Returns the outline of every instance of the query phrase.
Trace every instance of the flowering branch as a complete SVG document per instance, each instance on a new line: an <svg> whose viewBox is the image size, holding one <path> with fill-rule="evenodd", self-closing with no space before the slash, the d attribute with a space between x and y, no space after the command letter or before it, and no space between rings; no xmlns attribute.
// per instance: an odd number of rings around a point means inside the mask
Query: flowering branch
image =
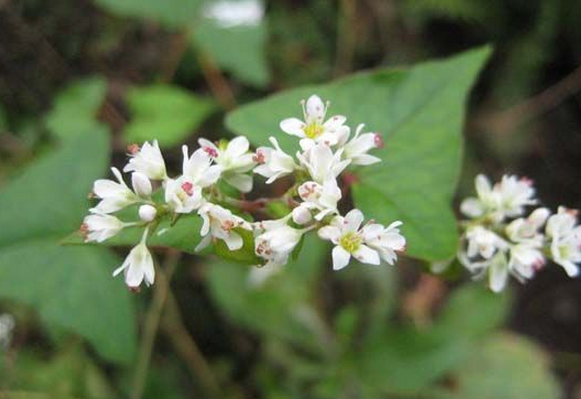
<svg viewBox="0 0 581 399"><path fill-rule="evenodd" d="M182 215L196 213L203 221L196 252L222 241L229 251L240 251L252 246L257 265L276 270L285 263L306 234L316 231L321 239L331 241L335 246L332 252L334 270L342 269L354 258L363 263L378 265L383 261L394 265L398 251L404 251L406 241L398 229L402 222L396 221L386 227L373 221L365 222L361 210L355 209L342 216L337 207L344 196L338 182L340 175L351 165L365 166L382 161L368 152L383 145L382 136L372 132L364 132L364 124L358 125L353 136L344 116L338 115L325 119L329 104L314 95L302 103L304 119L288 118L280 122L281 131L298 139L300 148L294 157L285 152L274 137L270 137L271 146L262 146L251 152L248 139L242 136L213 143L203 138L198 141L200 147L191 154L187 146L182 147L183 156L182 173L174 178L168 175L162 154L156 141L128 148L130 159L122 171L131 174L131 188L126 184L120 170L111 168L116 180L101 179L94 182L93 193L100 201L91 209L81 229L87 241L102 242L116 235L124 228L135 226L145 227L141 239L114 274L124 273L126 285L135 290L144 282L148 285L154 284L155 272L147 244L149 238L164 217L174 221ZM264 177L268 185L284 176L292 176L295 182L282 197L247 200L240 198L253 189L253 173ZM258 214L268 215L268 205L279 201L286 209L282 217L278 211L275 219L255 220ZM138 206L139 221L120 221L118 212L130 206ZM245 246L245 240L253 241Z"/></svg>

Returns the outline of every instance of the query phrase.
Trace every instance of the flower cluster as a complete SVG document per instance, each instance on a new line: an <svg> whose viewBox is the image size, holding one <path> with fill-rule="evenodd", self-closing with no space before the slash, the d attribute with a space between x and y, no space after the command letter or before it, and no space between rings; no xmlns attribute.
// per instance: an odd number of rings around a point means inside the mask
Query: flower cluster
<svg viewBox="0 0 581 399"><path fill-rule="evenodd" d="M376 265L383 261L394 265L398 251L403 251L406 243L398 228L402 223L397 221L386 227L371 220L363 224L364 217L361 211L353 209L344 216L340 215L339 204L343 196L337 178L350 165L362 166L380 162L379 158L368 153L372 150L383 146L382 136L373 132L364 132L364 124L359 125L352 136L344 116L338 115L325 119L329 104L314 95L302 102L304 120L289 118L282 121L279 126L283 132L299 138L299 150L294 157L283 150L275 137L270 137L271 146L260 147L252 152L247 137L239 136L230 141L211 142L203 138L198 141L200 147L191 154L187 146L182 146L183 160L181 175L168 177L165 162L157 142L146 143L141 147L134 145L129 148L130 158L122 172L130 173L131 187L126 184L120 170L111 168L116 180L101 179L94 182L93 195L100 200L86 217L81 229L86 241L103 242L128 227L144 227L142 238L114 274L124 273L126 284L131 288L138 288L143 281L148 285L153 284L155 277L153 260L146 242L163 218L174 220L184 214L196 213L203 221L200 243L196 246L196 252L220 240L232 251L242 250L245 237L252 237L255 255L263 267L278 268L285 263L308 231L316 231L321 239L331 241L335 246L332 252L333 268L337 270L347 266L352 256L360 262ZM253 173L264 177L269 184L285 176L293 176L294 183L282 198L289 207L286 216L277 219L254 221L244 206L247 201L232 197L223 188L224 183L242 194L250 192L253 187ZM136 207L139 221L122 221L118 212L132 205ZM263 206L270 201L281 202L281 198L267 198L254 202Z"/></svg>
<svg viewBox="0 0 581 399"><path fill-rule="evenodd" d="M543 267L548 259L563 267L569 276L575 276L580 272L576 264L581 262L581 226L577 225L577 211L559 207L558 212L552 215L548 208L539 207L526 214L527 207L538 205L538 200L531 180L509 175L503 176L501 181L493 185L484 175L477 175L475 182L477 197L468 198L462 202L460 211L470 219L462 222L463 234L458 258L462 265L477 278L487 278L489 287L496 292L503 290L510 274L522 282L532 278L537 271Z"/></svg>

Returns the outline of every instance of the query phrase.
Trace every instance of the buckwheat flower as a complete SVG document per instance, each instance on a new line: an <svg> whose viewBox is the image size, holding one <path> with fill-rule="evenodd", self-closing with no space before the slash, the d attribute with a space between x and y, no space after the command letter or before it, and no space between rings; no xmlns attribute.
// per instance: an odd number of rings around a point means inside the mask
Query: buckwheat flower
<svg viewBox="0 0 581 399"><path fill-rule="evenodd" d="M249 152L249 143L247 138L243 136L239 136L227 143L221 143L217 146L208 140L202 138L198 140L201 147L207 154L214 159L215 163L221 167L222 177L226 182L242 192L248 192L252 190L252 176L247 174L255 165L254 154Z"/></svg>
<svg viewBox="0 0 581 399"><path fill-rule="evenodd" d="M285 133L305 139L313 140L318 143L324 143L327 145L335 145L338 141L339 137L345 134L345 130L350 129L344 125L346 118L340 115L335 115L324 122L329 103L324 104L320 97L312 94L306 102L302 101L304 118L304 122L296 118L288 118L281 121L280 127Z"/></svg>
<svg viewBox="0 0 581 399"><path fill-rule="evenodd" d="M341 192L334 177L328 177L325 181L323 185L312 181L303 183L298 189L298 194L303 201L298 207L293 210L293 220L297 214L295 222L301 224L298 219L305 220L307 215L304 215L304 210L310 210L318 211L314 218L319 221L330 214L337 213L337 203L342 197Z"/></svg>
<svg viewBox="0 0 581 399"><path fill-rule="evenodd" d="M370 223L363 227L361 234L365 244L369 246L371 249L376 250L384 261L391 265L393 265L397 259L397 252L405 251L406 239L400 232L398 227L404 224L400 221L395 221L386 227L377 223Z"/></svg>
<svg viewBox="0 0 581 399"><path fill-rule="evenodd" d="M508 246L507 242L495 233L479 225L468 229L466 233L467 246L466 255L470 258L475 258L479 257L486 260L491 259L498 249L506 249Z"/></svg>
<svg viewBox="0 0 581 399"><path fill-rule="evenodd" d="M383 145L383 140L379 134L370 132L361 134L361 132L365 125L361 123L357 128L354 136L351 140L347 141L348 137L348 134L340 139L338 145L344 147L343 158L351 160L352 165L370 165L381 161L380 158L368 154L369 151L375 148L381 148Z"/></svg>
<svg viewBox="0 0 581 399"><path fill-rule="evenodd" d="M533 243L538 246L542 246L544 237L540 232L540 230L547 220L551 212L546 208L539 208L534 211L526 218L519 218L514 220L506 226L505 232L510 240L519 243Z"/></svg>
<svg viewBox="0 0 581 399"><path fill-rule="evenodd" d="M363 263L378 265L380 264L380 257L377 251L371 248L364 243L364 237L360 228L362 222L364 217L361 211L357 209L353 209L343 217L338 215L333 219L330 225L325 226L318 230L318 235L323 239L332 241L336 246L332 249L333 270L339 270L347 266L352 256Z"/></svg>
<svg viewBox="0 0 581 399"><path fill-rule="evenodd" d="M157 216L157 212L156 208L151 205L147 204L143 205L141 205L138 211L138 214L141 220L145 222L149 222L153 221L156 217Z"/></svg>
<svg viewBox="0 0 581 399"><path fill-rule="evenodd" d="M308 171L312 179L319 184L323 184L330 177L335 178L342 172L351 161L349 160L341 160L343 149L339 149L334 154L330 147L323 144L318 144L302 153L297 153L297 157L301 163Z"/></svg>
<svg viewBox="0 0 581 399"><path fill-rule="evenodd" d="M114 216L102 213L93 213L85 217L80 231L85 235L85 242L96 242L100 243L116 235L125 227L132 225L134 223L124 223Z"/></svg>
<svg viewBox="0 0 581 399"><path fill-rule="evenodd" d="M579 268L577 264L581 262L581 226L577 225L577 211L559 207L557 214L553 215L548 219L546 227L546 235L551 241L550 248L553 261L562 266L570 277L576 277L579 273Z"/></svg>
<svg viewBox="0 0 581 399"><path fill-rule="evenodd" d="M266 184L269 184L281 177L293 173L294 170L299 168L292 157L284 152L280 147L277 141L274 137L270 137L269 139L274 148L266 147L261 147L257 149L253 159L259 165L254 169L254 173L256 173L267 178Z"/></svg>
<svg viewBox="0 0 581 399"><path fill-rule="evenodd" d="M200 233L203 238L196 248L196 251L200 251L211 243L212 239L220 239L225 242L229 250L233 251L241 248L243 244L243 239L234 229L239 228L248 230L252 229L250 224L243 219L235 215L229 210L217 205L210 203L204 203L197 212L203 218L203 224Z"/></svg>
<svg viewBox="0 0 581 399"><path fill-rule="evenodd" d="M511 274L516 277L519 281L523 282L526 280L531 279L534 275L546 262L541 250L541 246L533 241L515 244L510 246L510 255L508 264L508 268Z"/></svg>
<svg viewBox="0 0 581 399"><path fill-rule="evenodd" d="M262 225L265 229L263 233L258 235L255 239L255 253L266 261L265 267L276 267L276 265L282 265L286 264L290 255L300 241L305 230L296 229L280 222L270 224Z"/></svg>
<svg viewBox="0 0 581 399"><path fill-rule="evenodd" d="M204 200L202 193L202 187L194 182L193 179L185 175L183 175L177 179L167 179L165 189L165 201L173 212L186 214L198 209L203 204Z"/></svg>
<svg viewBox="0 0 581 399"><path fill-rule="evenodd" d="M137 289L144 280L147 286L154 284L155 275L155 271L152 257L146 245L146 240L148 232L148 229L146 228L139 244L132 249L121 266L112 273L114 277L124 271L125 282L128 287L132 289Z"/></svg>
<svg viewBox="0 0 581 399"><path fill-rule="evenodd" d="M135 192L139 197L144 198L149 198L152 193L152 186L151 182L147 176L139 172L132 172L132 186Z"/></svg>
<svg viewBox="0 0 581 399"><path fill-rule="evenodd" d="M218 165L212 165L213 158L202 148L197 150L190 156L188 156L188 146L182 146L183 160L183 176L185 180L191 182L194 186L204 188L216 183L221 176L222 168Z"/></svg>
<svg viewBox="0 0 581 399"><path fill-rule="evenodd" d="M461 205L461 212L471 218L476 218L484 216L488 216L495 222L500 222L506 217L517 217L522 215L526 206L533 205L537 203L534 197L535 193L531 180L524 178L519 178L513 175L504 175L501 181L492 186L489 180L483 175L478 175L475 182L478 198L467 198Z"/></svg>
<svg viewBox="0 0 581 399"><path fill-rule="evenodd" d="M141 148L135 146L135 150L132 152L130 160L123 170L125 172L140 172L152 180L163 180L167 177L165 163L158 144L157 140L153 140L153 144L149 144L149 142L145 142Z"/></svg>
<svg viewBox="0 0 581 399"><path fill-rule="evenodd" d="M95 196L102 200L93 208L89 211L96 213L110 213L115 212L139 201L139 197L126 185L120 172L118 169L114 167L110 169L118 181L117 182L107 179L100 179L94 182L93 188L93 192Z"/></svg>

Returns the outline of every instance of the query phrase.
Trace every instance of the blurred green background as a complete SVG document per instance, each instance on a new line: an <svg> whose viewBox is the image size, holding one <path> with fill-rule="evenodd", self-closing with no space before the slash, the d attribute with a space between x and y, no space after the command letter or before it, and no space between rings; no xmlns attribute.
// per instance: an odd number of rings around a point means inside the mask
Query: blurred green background
<svg viewBox="0 0 581 399"><path fill-rule="evenodd" d="M180 163L179 143L194 144L199 134L213 139L231 135L222 120L228 111L269 94L305 84L324 83L363 69L404 65L447 56L488 43L495 49L471 94L465 126L464 165L457 198L471 192L474 175L482 171L496 178L507 172L534 177L542 201L549 206L581 207L581 2L574 0L326 0L305 1L101 0L0 0L0 398L44 399L181 398L261 398L276 399L399 398L510 399L581 398L581 282L567 278L559 268L549 268L524 287L513 282L510 292L495 296L465 278L444 281L424 273L426 264L404 258L396 268L352 266L340 274L329 270L328 248L315 239L282 273L257 286L249 282L248 267L159 249L157 259L175 272L169 285L164 279L139 294L128 293L121 280L109 277L127 249L59 248L58 241L78 228L87 206L86 196L94 179L104 176L108 165L123 166L127 144L158 138L172 168Z"/></svg>

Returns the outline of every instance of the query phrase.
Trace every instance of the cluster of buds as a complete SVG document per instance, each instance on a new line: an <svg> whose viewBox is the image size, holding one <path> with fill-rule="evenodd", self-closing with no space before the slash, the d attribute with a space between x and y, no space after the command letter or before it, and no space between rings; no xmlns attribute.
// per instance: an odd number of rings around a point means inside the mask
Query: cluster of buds
<svg viewBox="0 0 581 399"><path fill-rule="evenodd" d="M509 175L503 176L501 181L492 185L488 178L482 175L477 175L475 182L477 197L467 198L462 202L460 210L469 219L461 222L462 230L461 246L458 255L460 263L477 278L487 279L490 289L496 292L503 291L510 274L521 282L531 279L546 264L547 258L564 268L567 274L572 277L578 275L579 271L577 264L581 262L581 226L577 225L577 211L559 207L558 212L552 215L548 208L539 207L526 214L527 209L538 205L535 189L531 180Z"/></svg>
<svg viewBox="0 0 581 399"><path fill-rule="evenodd" d="M255 254L262 262L258 266L276 269L285 264L306 233L316 231L321 239L331 241L335 246L332 252L333 268L337 270L346 267L352 257L363 263L377 265L384 261L393 265L399 252L405 249L405 239L397 228L402 224L398 220L386 227L371 220L364 224L362 212L355 208L342 217L338 207L343 195L337 180L342 172L350 165L368 165L382 161L367 152L384 145L380 135L372 132L363 132L364 124L358 125L353 136L344 116L337 115L325 120L328 107L318 96L314 95L302 102L304 120L289 118L282 121L279 126L283 132L299 138L300 151L294 157L285 152L274 137L270 137L271 147L261 147L252 152L247 137L239 136L228 142L223 140L215 144L205 139L199 139L199 147L191 155L186 145L182 147L183 163L181 175L171 178L167 175L165 163L157 142L130 147L130 159L122 171L131 174L131 188L126 184L120 171L112 168L117 181L102 179L94 183L93 194L100 200L85 219L81 229L86 241L103 242L128 227L144 227L142 239L130 252L123 264L113 274L124 272L126 284L134 290L144 282L149 285L154 283L155 273L152 257L147 247L147 241L162 218L176 218L183 214L197 213L202 219L201 240L196 248L197 252L221 239L231 252L239 250L244 246L243 230L247 230L253 238ZM244 206L247 202L229 195L222 188L222 182L244 195L253 189L253 174L264 176L268 185L284 176L294 176L294 183L283 197L289 207L287 215L279 219L255 221ZM139 221L121 221L117 212L129 206L138 206ZM270 201L280 201L282 198L266 198L254 203L264 206ZM153 195L160 191L164 195Z"/></svg>

